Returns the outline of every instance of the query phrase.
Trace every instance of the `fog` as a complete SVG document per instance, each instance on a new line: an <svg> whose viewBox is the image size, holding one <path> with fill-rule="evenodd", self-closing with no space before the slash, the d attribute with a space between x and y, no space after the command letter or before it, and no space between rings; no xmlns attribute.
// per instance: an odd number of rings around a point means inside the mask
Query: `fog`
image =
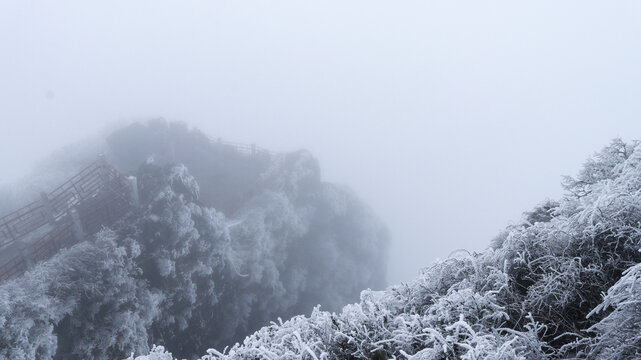
<svg viewBox="0 0 641 360"><path fill-rule="evenodd" d="M118 124L158 117L185 122L214 137L255 144L278 152L308 148L319 160L324 179L350 186L388 225L392 238L388 282L412 279L420 268L458 248L481 250L506 225L544 199L561 197L560 176L577 172L583 160L617 136L627 139L640 138L641 90L641 3L630 1L612 3L579 1L522 3L508 2L413 2L395 3L374 1L278 2L94 2L7 1L0 4L0 182L13 182L23 178L38 159L67 144L100 134Z"/></svg>

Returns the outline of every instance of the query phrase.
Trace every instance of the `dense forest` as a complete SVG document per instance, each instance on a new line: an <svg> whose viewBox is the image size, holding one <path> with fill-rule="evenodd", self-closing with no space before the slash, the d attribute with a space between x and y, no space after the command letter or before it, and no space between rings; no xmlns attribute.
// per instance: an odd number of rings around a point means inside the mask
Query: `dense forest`
<svg viewBox="0 0 641 360"><path fill-rule="evenodd" d="M641 143L616 140L589 159L576 176L563 178L564 197L543 202L496 236L480 254L460 251L423 269L415 280L380 290L384 285L388 237L384 226L350 190L322 181L317 161L306 151L283 154L256 153L249 156L184 125L157 121L125 127L111 134L102 145L96 145L121 171L137 175L141 204L112 227L38 265L18 279L0 285L0 357L10 359L111 359L168 360L176 358L229 359L624 359L641 357L641 308L639 304L641 268ZM88 159L92 152L79 145L57 153L33 177L43 182L58 180ZM28 189L4 197L4 208L28 196Z"/></svg>
<svg viewBox="0 0 641 360"><path fill-rule="evenodd" d="M211 348L203 359L450 359L632 359L641 357L641 286L641 163L641 145L637 142L626 143L617 139L586 162L578 176L564 178L565 196L557 201L546 201L525 214L521 222L508 227L492 241L486 251L479 253L457 252L455 256L428 266L413 282L393 286L383 291L363 290L360 302L346 306L338 313L315 308L311 316L299 316L265 326L230 349ZM150 355L138 359L170 360L173 356L162 347L155 347Z"/></svg>
<svg viewBox="0 0 641 360"><path fill-rule="evenodd" d="M109 135L103 143L79 144L62 150L43 163L32 177L36 183L54 185L102 152L120 171L137 176L141 206L127 214L111 228L105 228L91 239L62 251L53 258L36 266L20 278L0 284L0 359L121 359L130 355L148 353L151 344L164 344L180 357L193 358L209 346L222 347L233 344L272 320L309 312L317 303L330 310L338 310L346 304L357 300L361 290L368 287L381 288L385 285L387 234L385 227L349 189L322 181L318 162L306 150L285 154L245 154L182 124L154 121L121 128ZM4 192L3 208L8 209L37 194L29 187Z"/></svg>

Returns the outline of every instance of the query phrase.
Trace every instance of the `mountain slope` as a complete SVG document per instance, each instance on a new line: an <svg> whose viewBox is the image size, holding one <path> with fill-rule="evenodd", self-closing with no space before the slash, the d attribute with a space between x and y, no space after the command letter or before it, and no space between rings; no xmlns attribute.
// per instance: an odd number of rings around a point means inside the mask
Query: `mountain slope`
<svg viewBox="0 0 641 360"><path fill-rule="evenodd" d="M180 357L192 357L208 346L222 347L238 341L270 320L307 312L318 303L335 310L357 299L361 288L385 286L387 234L383 225L351 191L322 181L317 161L306 151L265 157L243 155L224 145L207 143L200 132L164 123L133 126L138 134L118 143L123 153L108 152L109 161L126 170L125 158L145 162L133 172L138 178L141 206L109 229L102 230L95 238L63 251L50 260L35 267L20 278L0 285L0 359L93 359L124 358L130 354L147 352L151 343L164 343ZM123 144L140 140L159 128L175 138L171 160L147 146L136 145L138 150L126 150ZM118 139L133 128L125 128L111 139ZM226 172L221 160L235 164ZM187 166L173 161L185 161Z"/></svg>
<svg viewBox="0 0 641 360"><path fill-rule="evenodd" d="M411 283L393 286L384 291L362 291L360 302L345 307L338 314L316 308L310 317L300 316L264 327L224 353L211 348L203 359L431 359L536 359L559 358L598 359L639 359L641 342L641 308L639 304L641 269L641 147L638 142L627 144L618 139L588 160L577 178L565 178L566 196L558 201L548 201L524 215L523 222L508 228L493 241L492 246L482 253L462 255L433 264ZM138 359L172 359L171 354L159 347L150 355Z"/></svg>

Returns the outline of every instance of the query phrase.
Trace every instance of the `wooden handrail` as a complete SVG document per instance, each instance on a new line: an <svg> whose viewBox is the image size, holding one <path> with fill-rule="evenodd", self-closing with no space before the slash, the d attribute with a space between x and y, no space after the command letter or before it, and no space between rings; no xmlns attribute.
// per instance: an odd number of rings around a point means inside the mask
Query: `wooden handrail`
<svg viewBox="0 0 641 360"><path fill-rule="evenodd" d="M0 255L12 244L41 228L48 223L53 223L53 228L28 245L6 261L0 261L0 282L20 276L33 264L51 258L61 249L82 241L75 232L70 212L71 208L84 208L78 216L88 235L93 235L102 226L114 224L129 208L131 199L125 178L102 158L90 164L53 190L43 196L41 200L33 202L0 218ZM230 147L241 153L253 156L258 155L274 156L276 153L257 146L208 138L211 143Z"/></svg>
<svg viewBox="0 0 641 360"><path fill-rule="evenodd" d="M31 233L44 225L52 219L57 218L66 212L69 207L76 205L81 201L82 197L98 191L108 179L101 179L102 171L109 178L114 178L120 176L102 159L92 163L81 170L75 175L50 192L46 196L52 209L45 209L42 200L35 201L0 218L0 249ZM54 213L46 213L51 210Z"/></svg>
<svg viewBox="0 0 641 360"><path fill-rule="evenodd" d="M75 175L46 195L47 204L37 201L0 218L0 251L7 251L7 245L13 243L40 228L54 218L53 228L18 251L19 253L0 263L0 281L17 277L24 273L30 265L50 258L63 248L71 246L83 240L74 229L74 223L70 210L73 208L82 209L78 219L83 218L85 225L81 232L91 236L99 230L101 226L111 225L130 209L130 192L124 177L102 159L101 159L84 168ZM53 213L49 219L43 213L48 205ZM3 236L3 228L12 236ZM14 229L19 231L15 235L9 232ZM41 216L35 221L30 218ZM21 223L26 225L20 228Z"/></svg>
<svg viewBox="0 0 641 360"><path fill-rule="evenodd" d="M251 155L257 155L262 154L270 156L276 155L276 153L267 149L257 146L254 144L249 144L241 143L237 142L225 141L219 138L215 139L208 136L209 141L214 144L217 144L230 147L239 152L244 154Z"/></svg>

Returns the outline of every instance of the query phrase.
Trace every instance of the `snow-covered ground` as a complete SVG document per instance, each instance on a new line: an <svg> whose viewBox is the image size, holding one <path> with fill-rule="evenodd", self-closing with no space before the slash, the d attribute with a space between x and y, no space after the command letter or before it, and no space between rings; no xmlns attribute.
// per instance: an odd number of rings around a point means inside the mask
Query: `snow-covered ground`
<svg viewBox="0 0 641 360"><path fill-rule="evenodd" d="M297 316L287 321L267 325L231 348L210 350L201 359L414 359L418 360L439 359L631 359L638 358L641 344L641 175L641 145L636 142L628 144L617 140L587 161L578 177L565 179L566 196L558 201L547 201L524 215L522 222L507 228L485 252L454 257L434 264L427 268L413 282L393 286L384 291L362 291L360 302L345 307L336 313L315 308L311 316ZM171 354L158 346L151 354L136 359L172 359Z"/></svg>

